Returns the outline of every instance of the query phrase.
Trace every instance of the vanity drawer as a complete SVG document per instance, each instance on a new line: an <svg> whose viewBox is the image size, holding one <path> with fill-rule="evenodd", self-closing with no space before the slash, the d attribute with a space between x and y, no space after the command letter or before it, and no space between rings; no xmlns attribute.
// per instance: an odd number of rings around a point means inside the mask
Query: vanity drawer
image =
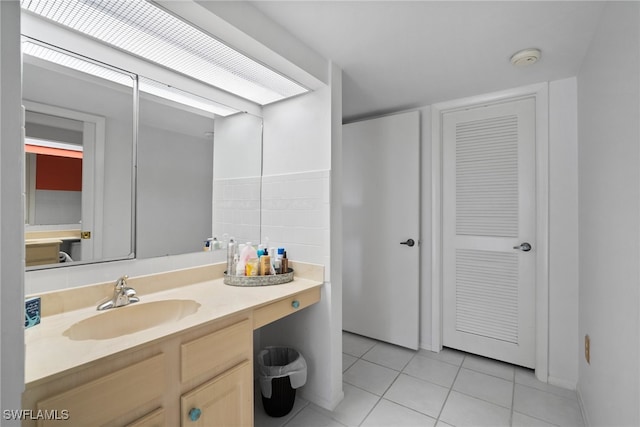
<svg viewBox="0 0 640 427"><path fill-rule="evenodd" d="M37 410L55 411L63 418L64 413L68 414L69 420L62 419L54 420L39 419L37 425L42 426L67 425L71 422L79 426L103 425L115 419L138 409L147 403L162 396L165 391L165 354L160 354L79 386L62 393L37 402Z"/></svg>
<svg viewBox="0 0 640 427"><path fill-rule="evenodd" d="M320 287L316 287L299 293L259 308L254 310L253 321L253 328L257 329L265 325L289 315L293 313L316 303L320 301Z"/></svg>
<svg viewBox="0 0 640 427"><path fill-rule="evenodd" d="M237 323L181 345L181 382L186 382L206 373L210 378L245 360L251 360L253 340L251 325L249 319L245 319Z"/></svg>
<svg viewBox="0 0 640 427"><path fill-rule="evenodd" d="M60 241L45 241L41 242L28 242L25 246L25 266L31 266L47 264L57 264L59 261L59 257Z"/></svg>
<svg viewBox="0 0 640 427"><path fill-rule="evenodd" d="M126 427L162 427L166 425L165 418L165 411L163 408L159 408L154 411L137 420L132 423L126 425Z"/></svg>

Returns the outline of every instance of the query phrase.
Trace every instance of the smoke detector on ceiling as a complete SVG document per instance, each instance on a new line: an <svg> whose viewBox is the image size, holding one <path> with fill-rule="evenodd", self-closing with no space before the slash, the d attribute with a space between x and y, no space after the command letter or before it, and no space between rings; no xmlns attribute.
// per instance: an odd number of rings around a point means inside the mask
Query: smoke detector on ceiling
<svg viewBox="0 0 640 427"><path fill-rule="evenodd" d="M526 49L517 52L511 56L511 63L515 66L525 66L533 64L539 60L541 55L541 50L534 48Z"/></svg>

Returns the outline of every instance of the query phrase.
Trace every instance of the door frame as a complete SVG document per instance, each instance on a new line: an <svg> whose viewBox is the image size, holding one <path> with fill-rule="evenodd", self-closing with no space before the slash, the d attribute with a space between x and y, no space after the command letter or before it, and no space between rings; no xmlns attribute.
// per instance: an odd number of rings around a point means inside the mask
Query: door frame
<svg viewBox="0 0 640 427"><path fill-rule="evenodd" d="M106 118L66 108L23 99L23 105L26 110L75 120L83 122L83 169L82 175L83 187L82 215L83 223L81 229L85 231L88 224L93 234L87 243L86 239L82 240L82 256L90 255L92 259L100 259L102 255L102 233L94 231L103 229L104 169L104 155L106 135ZM89 224L84 223L87 218L91 220ZM34 203L34 200L27 200L27 203ZM86 206L91 212L84 212Z"/></svg>
<svg viewBox="0 0 640 427"><path fill-rule="evenodd" d="M536 242L535 319L535 372L537 379L548 383L549 313L549 149L548 82L435 104L432 107L432 198L431 202L432 214L432 270L431 274L432 292L432 311L431 350L439 352L442 347L442 329L443 325L442 254L442 186L443 178L442 118L444 113L490 104L496 104L524 98L534 98L536 106L535 128L536 130L535 145L536 160L535 164L536 206Z"/></svg>

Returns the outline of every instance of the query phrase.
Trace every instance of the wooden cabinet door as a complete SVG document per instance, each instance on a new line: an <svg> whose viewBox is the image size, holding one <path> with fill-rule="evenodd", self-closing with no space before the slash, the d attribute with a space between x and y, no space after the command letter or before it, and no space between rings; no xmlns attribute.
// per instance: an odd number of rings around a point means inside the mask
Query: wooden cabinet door
<svg viewBox="0 0 640 427"><path fill-rule="evenodd" d="M252 367L250 362L247 360L208 382L185 394L181 398L181 426L186 427L240 427L253 426L253 396Z"/></svg>
<svg viewBox="0 0 640 427"><path fill-rule="evenodd" d="M37 402L36 409L60 414L67 410L68 417L38 419L37 423L38 427L68 426L99 426L114 422L118 417L130 415L142 406L162 397L166 387L166 367L164 354L157 355L56 395L50 397Z"/></svg>

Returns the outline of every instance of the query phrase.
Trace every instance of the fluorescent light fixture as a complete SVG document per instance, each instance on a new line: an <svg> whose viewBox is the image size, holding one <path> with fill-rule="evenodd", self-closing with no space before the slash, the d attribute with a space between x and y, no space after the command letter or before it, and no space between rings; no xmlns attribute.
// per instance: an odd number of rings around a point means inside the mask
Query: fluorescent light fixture
<svg viewBox="0 0 640 427"><path fill-rule="evenodd" d="M47 61L91 75L129 87L133 87L133 81L132 77L126 74L78 57L29 41L25 41L23 37L22 48L23 54L38 58Z"/></svg>
<svg viewBox="0 0 640 427"><path fill-rule="evenodd" d="M25 138L25 144L42 147L58 149L63 150L76 151L83 152L83 146L79 145L48 140L39 139L31 138Z"/></svg>
<svg viewBox="0 0 640 427"><path fill-rule="evenodd" d="M129 87L133 87L133 81L131 77L124 73L73 55L30 41L25 37L22 44L23 48L23 54L31 56L88 74ZM239 111L210 100L143 77L139 77L139 90L172 101L224 117L238 112Z"/></svg>
<svg viewBox="0 0 640 427"><path fill-rule="evenodd" d="M262 105L307 92L306 88L236 51L197 28L192 26L153 4L144 0L21 0L22 8L138 56Z"/></svg>
<svg viewBox="0 0 640 427"><path fill-rule="evenodd" d="M139 77L139 90L146 93L166 99L201 110L216 114L224 117L239 112L239 111L207 99L181 90L165 84L143 77Z"/></svg>

